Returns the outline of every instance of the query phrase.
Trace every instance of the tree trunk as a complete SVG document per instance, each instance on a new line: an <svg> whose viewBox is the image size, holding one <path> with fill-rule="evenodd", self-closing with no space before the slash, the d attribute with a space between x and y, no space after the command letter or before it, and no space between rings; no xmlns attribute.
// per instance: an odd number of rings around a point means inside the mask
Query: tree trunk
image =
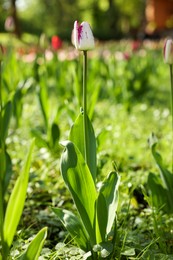
<svg viewBox="0 0 173 260"><path fill-rule="evenodd" d="M16 0L11 0L11 14L13 18L15 27L14 31L15 35L19 38L21 38L21 31L18 18L17 13Z"/></svg>

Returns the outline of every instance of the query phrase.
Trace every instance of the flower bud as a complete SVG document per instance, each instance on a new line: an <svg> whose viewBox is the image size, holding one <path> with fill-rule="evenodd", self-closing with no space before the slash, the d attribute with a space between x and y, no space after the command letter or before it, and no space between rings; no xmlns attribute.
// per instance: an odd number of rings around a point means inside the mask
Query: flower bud
<svg viewBox="0 0 173 260"><path fill-rule="evenodd" d="M166 64L171 64L169 65L173 64L173 40L171 39L167 39L169 40L166 40L164 47L164 60Z"/></svg>
<svg viewBox="0 0 173 260"><path fill-rule="evenodd" d="M76 20L74 24L73 37L73 41L76 48L77 49L83 51L85 51L93 49L95 46L93 34L89 24L87 23L89 22L82 22L80 25Z"/></svg>

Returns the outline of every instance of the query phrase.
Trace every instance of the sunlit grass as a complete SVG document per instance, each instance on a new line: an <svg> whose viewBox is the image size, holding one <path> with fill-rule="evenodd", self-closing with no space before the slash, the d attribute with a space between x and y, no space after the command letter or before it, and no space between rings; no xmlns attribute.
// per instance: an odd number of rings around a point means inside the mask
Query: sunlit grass
<svg viewBox="0 0 173 260"><path fill-rule="evenodd" d="M94 108L91 114L91 118L96 134L97 142L98 182L112 170L112 162L116 162L121 179L120 188L120 201L118 209L118 223L120 235L120 246L124 242L126 246L137 251L136 256L146 250L150 254L163 254L157 244L157 237L153 236L154 229L152 209L142 199L142 203L138 201L139 197L133 192L139 191L141 196L143 187L147 193L148 189L146 185L149 172L158 172L148 144L148 138L153 131L159 139L158 148L161 153L165 164L170 170L171 160L171 154L170 150L171 136L170 98L168 72L162 60L162 49L147 46L141 57L141 52L133 53L125 40L120 45L120 49L112 43L107 44L110 48L98 44L100 50L92 53L89 62L90 76L88 90L89 108L93 106ZM17 177L29 142L33 137L32 129L37 130L44 139L48 138L42 111L40 107L39 96L41 81L46 68L45 84L48 96L45 102L50 108L50 119L56 117L60 131L60 141L66 140L69 134L69 129L80 110L80 105L75 95L78 90L81 76L79 72L79 83L74 75L78 70L76 57L80 61L76 54L71 47L52 54L52 59L47 60L45 65L43 55L35 53L34 62L26 63L21 56L7 57L4 63L4 104L9 98L13 98L15 93L21 89L21 81L26 81L17 101L22 107L21 113L17 115L13 113L9 128L8 136L6 140L7 150L12 160L14 173L9 189ZM49 228L49 235L45 247L51 254L55 251L53 246L64 240L69 242L62 251L65 252L66 248L70 247L73 243L61 225L50 211L51 206L62 206L74 210L71 200L62 180L59 169L62 147L59 146L56 153L40 145L36 139L36 145L33 155L33 160L30 172L30 180L28 188L28 196L19 229L18 234L23 244L29 233L32 235L46 224ZM167 240L170 223L169 217L159 212L158 216L163 217L166 224L162 236L163 240L169 241L169 253L171 249L171 240ZM122 94L123 86L128 86L128 94L125 98ZM2 34L2 43L8 45L8 36ZM129 51L130 59L126 60L123 55L124 51ZM13 39L17 50L21 43L17 39ZM158 228L161 224L161 220L157 219ZM29 42L30 38L25 37L25 42ZM92 96L97 95L96 103ZM139 87L135 93L134 85ZM37 43L37 39L33 38L33 43ZM18 246L16 238L14 248ZM96 93L97 83L100 87ZM17 125L17 116L20 120ZM151 250L147 245L151 245ZM146 70L149 66L150 70Z"/></svg>

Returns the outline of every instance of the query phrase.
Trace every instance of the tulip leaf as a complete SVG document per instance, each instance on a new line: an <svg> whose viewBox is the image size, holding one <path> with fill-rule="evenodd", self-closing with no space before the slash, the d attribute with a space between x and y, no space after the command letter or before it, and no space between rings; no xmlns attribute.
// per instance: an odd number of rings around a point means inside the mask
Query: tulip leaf
<svg viewBox="0 0 173 260"><path fill-rule="evenodd" d="M164 188L160 178L156 174L152 173L149 173L148 178L148 182L147 182L150 192L151 190L152 200L152 204L159 209L161 209L165 211L169 212L170 209L167 196L167 192Z"/></svg>
<svg viewBox="0 0 173 260"><path fill-rule="evenodd" d="M66 142L61 143L65 148L61 158L61 172L64 180L72 196L84 226L88 233L92 244L95 244L95 234L94 230L95 214L95 204L97 197L97 193L93 179L89 169L85 162L83 157L76 145L69 141L64 141Z"/></svg>
<svg viewBox="0 0 173 260"><path fill-rule="evenodd" d="M99 243L103 241L105 241L106 236L106 232L108 216L108 212L106 202L104 195L100 192L98 198L96 202L97 217L96 228L96 233L97 243Z"/></svg>
<svg viewBox="0 0 173 260"><path fill-rule="evenodd" d="M100 189L100 193L102 193L105 199L107 207L108 217L106 232L108 235L110 231L111 231L113 223L114 223L116 215L116 211L118 204L118 196L119 178L118 174L116 171L112 171L104 181Z"/></svg>
<svg viewBox="0 0 173 260"><path fill-rule="evenodd" d="M94 181L95 183L96 177L96 140L93 127L87 115L87 130L86 128L87 135L88 145L87 143L88 151L87 157L88 159L88 166L92 175ZM84 158L85 158L84 145L84 136L83 117L83 113L81 112L74 123L71 128L69 139L71 141L77 146Z"/></svg>
<svg viewBox="0 0 173 260"><path fill-rule="evenodd" d="M13 239L15 233L22 213L26 196L27 186L28 186L29 172L31 160L31 158L34 146L34 141L30 144L30 148L22 171L15 184L8 202L6 211L5 216L3 229L4 237L4 241L8 249L11 246Z"/></svg>
<svg viewBox="0 0 173 260"><path fill-rule="evenodd" d="M45 240L47 236L47 227L45 227L39 231L35 237L31 242L26 250L22 256L20 256L19 260L38 260L41 251Z"/></svg>
<svg viewBox="0 0 173 260"><path fill-rule="evenodd" d="M79 247L85 251L88 251L89 249L87 246L89 239L89 237L82 223L78 217L76 215L69 211L64 209L56 208L51 208L63 224L64 226L68 231L74 240L78 245Z"/></svg>
<svg viewBox="0 0 173 260"><path fill-rule="evenodd" d="M173 195L173 173L169 172L165 167L163 163L162 157L161 156L156 150L157 140L155 135L153 134L152 134L149 139L149 143L151 148L152 154L160 171L160 176L162 181L162 185L165 190L166 190L167 197L168 209L169 207L172 213L173 211L173 199L172 201Z"/></svg>

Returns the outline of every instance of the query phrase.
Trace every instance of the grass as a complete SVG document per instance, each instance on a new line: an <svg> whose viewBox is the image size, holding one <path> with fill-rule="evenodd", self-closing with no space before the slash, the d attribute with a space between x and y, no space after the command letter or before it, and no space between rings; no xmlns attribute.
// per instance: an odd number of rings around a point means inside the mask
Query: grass
<svg viewBox="0 0 173 260"><path fill-rule="evenodd" d="M173 225L173 219L171 215L164 214L161 210L156 211L152 206L147 185L147 179L149 172L158 172L150 151L147 140L153 131L158 137L159 141L158 148L161 152L166 166L170 169L171 161L170 143L171 139L171 127L169 83L167 67L163 64L160 46L153 48L144 47L145 57L141 56L140 50L136 53L129 52L131 56L130 60L115 59L115 50L110 43L111 54L107 57L100 57L96 50L95 57L90 59L89 73L90 77L88 98L94 106L94 111L92 115L92 122L96 133L98 149L98 180L107 175L112 168L112 162L116 162L121 179L120 190L120 198L117 217L118 223L117 259L173 259L173 241L172 237ZM59 169L62 149L59 145L56 152L46 148L38 140L34 151L27 197L23 213L13 245L10 258L14 259L28 243L27 237L31 237L44 226L48 226L48 236L40 259L82 259L82 252L78 249L51 210L51 206L61 206L74 210L70 196L63 182ZM44 64L39 63L40 57L33 63L27 64L21 61L7 57L4 77L8 86L4 92L4 102L8 99L8 95L20 89L20 82L24 80L28 81L28 86L25 85L21 94L22 98L17 101L22 105L22 109L18 116L14 115L11 121L6 143L8 152L12 160L13 177L9 187L10 191L21 167L27 149L28 143L33 137L33 129L38 130L41 137L47 139L47 134L43 115L38 98L39 88L44 71ZM49 117L51 125L51 117L56 118L60 131L60 140L66 140L68 135L70 126L79 112L80 106L75 96L78 83L74 73L77 69L77 60L59 60L55 54L54 59L46 63L46 86L48 97L46 103L49 108ZM93 87L97 81L100 87L97 102L94 104L92 92ZM127 51L128 41L119 45L120 50ZM128 85L127 95L123 96L121 90ZM13 76L8 68L13 60ZM18 72L23 65L23 69L19 76ZM102 46L99 46L99 50L102 54ZM16 83L10 87L10 82ZM16 117L20 119L17 125Z"/></svg>

